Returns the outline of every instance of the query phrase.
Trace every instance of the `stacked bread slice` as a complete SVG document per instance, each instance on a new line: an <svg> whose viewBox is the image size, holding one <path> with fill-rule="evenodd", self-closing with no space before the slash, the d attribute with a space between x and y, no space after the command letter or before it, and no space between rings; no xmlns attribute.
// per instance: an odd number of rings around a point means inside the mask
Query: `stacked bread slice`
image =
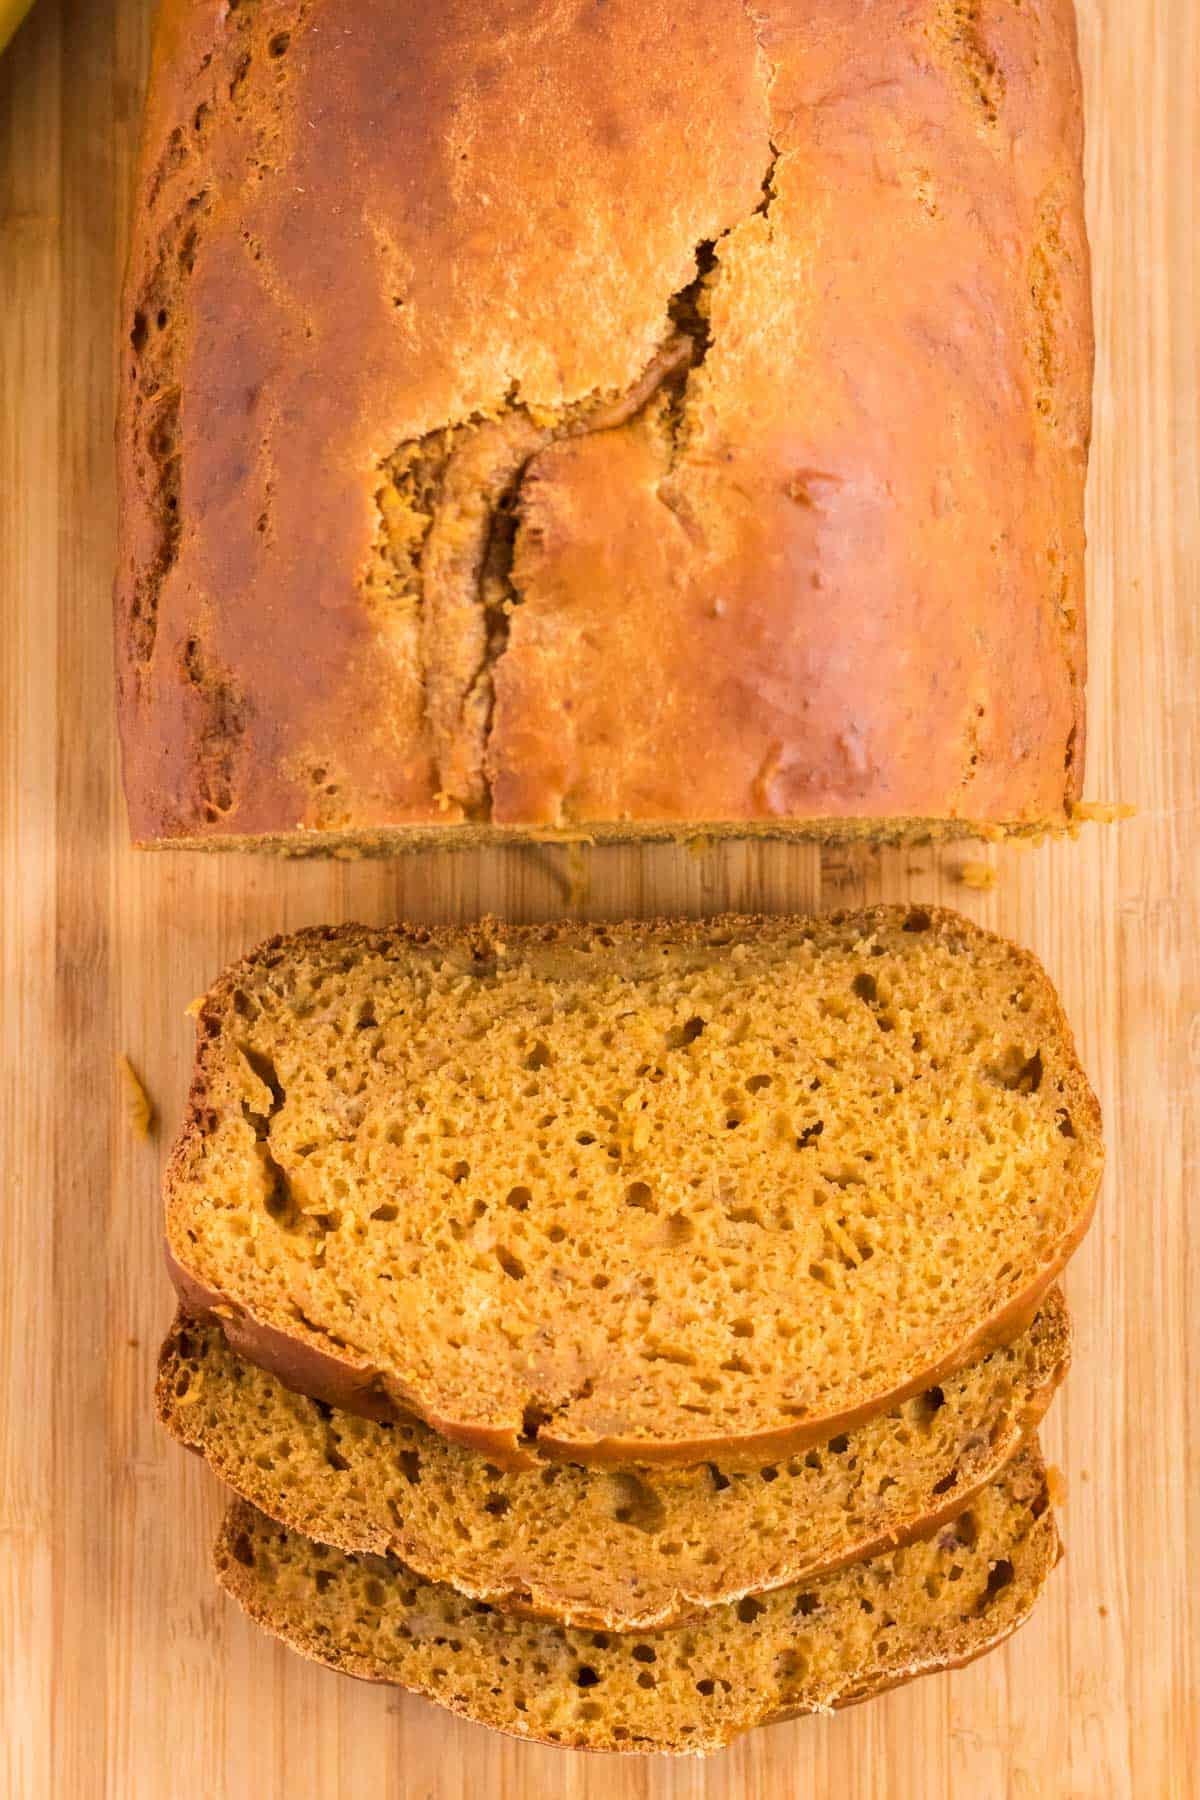
<svg viewBox="0 0 1200 1800"><path fill-rule="evenodd" d="M1056 1279L1090 1219L1102 1163L1098 1112L1051 986L1034 959L949 912L886 907L828 918L430 932L329 929L273 941L224 975L202 1005L192 1106L166 1179L168 1249L183 1310L161 1354L158 1409L172 1435L202 1453L237 1496L216 1547L220 1581L263 1624L306 1654L356 1675L399 1683L500 1729L555 1743L637 1751L709 1751L755 1723L844 1703L980 1654L1027 1617L1059 1548L1034 1430L1069 1363L1070 1327Z"/></svg>

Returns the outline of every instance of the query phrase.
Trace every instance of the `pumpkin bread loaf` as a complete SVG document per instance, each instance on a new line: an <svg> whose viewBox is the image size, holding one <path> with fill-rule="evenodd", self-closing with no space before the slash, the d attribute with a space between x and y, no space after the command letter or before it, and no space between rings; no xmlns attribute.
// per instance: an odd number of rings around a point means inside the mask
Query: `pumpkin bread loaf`
<svg viewBox="0 0 1200 1800"><path fill-rule="evenodd" d="M119 422L120 545L116 587L119 705L131 830L139 844L367 850L559 833L608 837L743 832L904 835L1062 829L1081 791L1084 716L1084 506L1093 333L1082 202L1080 86L1072 0L621 0L438 0L164 0L157 29L124 305Z"/></svg>

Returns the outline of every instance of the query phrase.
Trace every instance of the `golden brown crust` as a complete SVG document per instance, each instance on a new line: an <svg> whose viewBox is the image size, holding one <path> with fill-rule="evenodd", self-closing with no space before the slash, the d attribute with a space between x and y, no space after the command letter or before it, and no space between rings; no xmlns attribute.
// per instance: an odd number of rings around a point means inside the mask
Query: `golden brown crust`
<svg viewBox="0 0 1200 1800"><path fill-rule="evenodd" d="M628 943L667 940L684 946L726 931L746 938L804 928L834 928L851 919L861 937L891 925L1002 944L1045 996L1059 1040L1074 1071L1072 1105L1087 1136L1100 1140L1100 1104L1074 1059L1074 1036L1051 984L1037 959L946 908L884 906L812 920L724 916L705 921L635 921L605 928L572 922L511 928L486 919L476 927L394 928L386 933L354 925L322 927L270 940L224 974L204 1001L197 1020L197 1058L188 1112L165 1175L168 1266L185 1312L218 1320L236 1351L291 1386L348 1411L379 1419L415 1414L445 1436L511 1469L529 1467L534 1459L577 1461L600 1467L684 1464L715 1458L731 1466L752 1466L818 1444L935 1384L990 1347L1008 1342L1026 1328L1090 1225L1099 1185L1098 1176L1072 1224L1021 1291L983 1318L942 1354L891 1387L874 1389L862 1403L796 1419L782 1427L739 1436L698 1434L685 1440L595 1434L577 1425L564 1434L544 1422L531 1437L516 1424L497 1428L441 1413L393 1371L380 1368L345 1344L336 1348L302 1316L282 1328L189 1267L186 1175L204 1137L209 1111L207 1045L219 1039L228 998L260 963L305 945L335 943L359 950L386 943L434 946L485 963L501 954L515 958L530 944L582 945L607 934Z"/></svg>
<svg viewBox="0 0 1200 1800"><path fill-rule="evenodd" d="M178 1441L204 1455L215 1473L244 1500L289 1529L350 1552L394 1555L423 1576L506 1611L559 1620L574 1627L621 1632L655 1631L700 1614L705 1608L829 1572L924 1537L955 1517L994 1479L1038 1426L1069 1367L1072 1329L1061 1292L1053 1290L1033 1329L1034 1341L1020 1346L996 1379L1013 1383L1006 1402L967 1412L963 1395L945 1394L955 1414L944 1458L925 1467L923 1488L883 1438L849 1437L839 1456L870 1464L911 1510L843 1521L824 1482L792 1467L769 1484L752 1481L782 1510L778 1519L753 1524L754 1549L746 1549L746 1515L731 1519L726 1504L731 1481L715 1482L715 1462L678 1494L677 1480L640 1469L640 1492L651 1513L662 1509L652 1532L612 1526L608 1480L576 1471L563 1499L556 1486L550 1503L544 1483L489 1472L485 1512L500 1507L515 1520L515 1539L492 1540L483 1579L474 1528L496 1533L496 1518L476 1519L475 1470L421 1438L419 1425L408 1427L403 1442L417 1457L421 1493L453 1493L454 1517L413 1524L410 1505L381 1488L376 1506L368 1507L357 1496L398 1458L393 1436L337 1432L339 1475L330 1476L323 1463L337 1412L316 1422L307 1410L260 1411L244 1371L232 1382L196 1344L194 1327L182 1313L161 1348L156 1395L159 1420ZM271 1440L306 1443L306 1424L314 1432L318 1490L280 1479ZM564 1562L558 1542L552 1562L528 1531L531 1506L545 1522L543 1535L558 1534L565 1514L587 1538L587 1553ZM690 1542L688 1573L659 1554L659 1543L678 1531ZM812 1539L787 1530L785 1516L799 1511L807 1522L821 1513L824 1528ZM336 1514L329 1504L330 1481L346 1480L351 1500ZM967 1441L980 1447L963 1457Z"/></svg>
<svg viewBox="0 0 1200 1800"><path fill-rule="evenodd" d="M171 0L160 13L122 330L117 651L127 794L138 843L411 844L427 831L790 829L1060 828L1081 788L1083 719L1082 496L1089 427L1091 325L1080 177L1081 108L1071 0L878 0L869 33L849 0L702 0L679 22L667 0L613 0L601 10L505 0L482 33L474 6L364 5L361 0ZM487 458L475 505L445 511L485 433L517 423L522 456ZM682 334L690 361L645 397L643 376ZM478 552L422 559L461 527Z"/></svg>

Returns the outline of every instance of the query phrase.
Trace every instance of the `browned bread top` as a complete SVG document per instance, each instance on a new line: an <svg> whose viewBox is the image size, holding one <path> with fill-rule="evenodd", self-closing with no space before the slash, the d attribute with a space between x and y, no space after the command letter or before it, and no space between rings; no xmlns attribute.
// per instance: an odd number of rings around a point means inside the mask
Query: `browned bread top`
<svg viewBox="0 0 1200 1800"><path fill-rule="evenodd" d="M168 1242L185 1307L219 1316L233 1345L304 1391L353 1410L414 1412L448 1435L510 1462L538 1455L601 1463L763 1461L866 1419L1023 1328L1087 1225L1103 1163L1098 1112L1051 985L1035 959L950 912L886 907L825 918L417 931L318 930L271 942L223 976L201 1007L192 1107L165 1183Z"/></svg>
<svg viewBox="0 0 1200 1800"><path fill-rule="evenodd" d="M411 1418L382 1423L339 1411L293 1391L232 1351L219 1327L178 1318L162 1349L157 1387L158 1416L177 1439L200 1452L234 1491L288 1528L351 1552L392 1553L425 1578L446 1582L474 1599L587 1627L625 1632L660 1627L706 1609L835 1568L923 1534L956 1515L1009 1461L1043 1413L1069 1361L1070 1327L1062 1296L1053 1291L1029 1330L899 1407L806 1452L749 1470L723 1470L717 1461L683 1470L600 1471L569 1464L507 1472Z"/></svg>
<svg viewBox="0 0 1200 1800"><path fill-rule="evenodd" d="M165 0L154 61L125 308L121 393L120 704L132 832L142 842L386 843L409 833L560 829L1056 826L1078 795L1082 764L1083 504L1092 344L1080 177L1080 103L1071 0L696 0L683 9L667 0L499 0L482 14L469 0Z"/></svg>
<svg viewBox="0 0 1200 1800"><path fill-rule="evenodd" d="M962 1514L932 1537L826 1576L710 1610L697 1621L650 1635L609 1635L507 1616L417 1576L392 1558L348 1556L277 1526L243 1502L233 1505L215 1547L219 1582L262 1626L317 1662L362 1678L401 1684L483 1724L532 1740L598 1750L700 1754L718 1749L749 1727L859 1701L918 1675L963 1664L999 1643L1026 1619L1061 1551L1040 1456L1034 1448L1022 1453Z"/></svg>

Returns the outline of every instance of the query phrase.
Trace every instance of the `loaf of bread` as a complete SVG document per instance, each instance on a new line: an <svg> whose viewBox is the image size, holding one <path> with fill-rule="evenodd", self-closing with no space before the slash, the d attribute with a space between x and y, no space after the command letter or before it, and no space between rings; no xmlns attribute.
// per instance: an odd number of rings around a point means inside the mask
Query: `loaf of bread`
<svg viewBox="0 0 1200 1800"><path fill-rule="evenodd" d="M164 0L157 33L126 292L120 391L119 703L131 828L138 843L367 849L506 836L767 832L904 834L1061 828L1080 792L1083 752L1083 492L1089 429L1091 326L1080 173L1080 97L1071 0L689 0L570 0L441 0Z"/></svg>
<svg viewBox="0 0 1200 1800"><path fill-rule="evenodd" d="M231 1350L218 1327L177 1320L162 1349L157 1390L159 1417L173 1436L200 1453L234 1491L289 1529L353 1552L392 1553L420 1575L507 1610L531 1612L577 1626L626 1632L661 1627L717 1604L811 1577L922 1535L954 1516L1003 1469L1041 1417L1070 1360L1070 1325L1060 1293L1053 1291L1031 1328L1010 1346L992 1351L934 1389L809 1452L749 1471L723 1471L715 1461L690 1470L591 1471L573 1464L508 1473L410 1418L393 1424L361 1419L296 1393Z"/></svg>
<svg viewBox="0 0 1200 1800"><path fill-rule="evenodd" d="M366 1679L398 1683L474 1720L525 1738L588 1749L696 1754L716 1750L753 1725L859 1701L915 1676L964 1664L1001 1641L1026 1619L1060 1551L1040 1457L1030 1448L955 1521L930 1538L801 1585L711 1609L696 1621L652 1635L614 1635L519 1619L420 1578L392 1558L353 1557L285 1530L243 1502L234 1503L217 1542L216 1565L221 1584L262 1626L317 1662Z"/></svg>
<svg viewBox="0 0 1200 1800"><path fill-rule="evenodd" d="M1052 987L1034 958L950 912L881 907L814 920L725 918L713 922L381 931L339 926L272 941L224 975L201 1005L191 1109L166 1177L167 1245L185 1311L217 1318L235 1348L315 1398L378 1417L413 1412L449 1437L513 1467L541 1457L610 1465L702 1462L755 1467L856 1426L1022 1331L1089 1222L1103 1160L1098 1111Z"/></svg>

